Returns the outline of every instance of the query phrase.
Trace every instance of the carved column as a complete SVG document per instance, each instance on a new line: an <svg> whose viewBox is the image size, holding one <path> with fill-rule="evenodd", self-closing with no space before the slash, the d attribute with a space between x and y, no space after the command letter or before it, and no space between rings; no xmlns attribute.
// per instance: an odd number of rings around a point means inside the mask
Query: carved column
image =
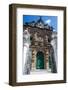
<svg viewBox="0 0 68 90"><path fill-rule="evenodd" d="M45 64L47 71L49 68L49 53L48 49L45 49Z"/></svg>
<svg viewBox="0 0 68 90"><path fill-rule="evenodd" d="M35 70L36 68L36 49L34 48L32 48L32 70Z"/></svg>

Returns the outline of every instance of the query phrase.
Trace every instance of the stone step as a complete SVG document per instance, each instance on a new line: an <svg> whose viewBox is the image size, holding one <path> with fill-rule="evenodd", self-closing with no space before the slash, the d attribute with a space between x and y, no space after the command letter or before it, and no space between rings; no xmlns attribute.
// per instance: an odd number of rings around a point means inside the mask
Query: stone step
<svg viewBox="0 0 68 90"><path fill-rule="evenodd" d="M42 69L38 69L33 71L31 69L30 74L40 74L51 73L51 69L46 70Z"/></svg>

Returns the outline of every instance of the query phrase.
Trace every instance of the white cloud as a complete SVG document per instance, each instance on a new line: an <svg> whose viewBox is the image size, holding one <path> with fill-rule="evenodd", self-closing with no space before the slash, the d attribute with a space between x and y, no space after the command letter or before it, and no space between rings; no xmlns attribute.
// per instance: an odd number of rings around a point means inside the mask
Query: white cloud
<svg viewBox="0 0 68 90"><path fill-rule="evenodd" d="M53 31L56 31L56 29L53 29Z"/></svg>
<svg viewBox="0 0 68 90"><path fill-rule="evenodd" d="M49 19L44 22L50 25L51 24L51 20Z"/></svg>

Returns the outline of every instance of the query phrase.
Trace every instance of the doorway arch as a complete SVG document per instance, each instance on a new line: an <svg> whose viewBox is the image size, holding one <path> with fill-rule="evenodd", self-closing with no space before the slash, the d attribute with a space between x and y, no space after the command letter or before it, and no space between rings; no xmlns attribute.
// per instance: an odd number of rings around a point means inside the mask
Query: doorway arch
<svg viewBox="0 0 68 90"><path fill-rule="evenodd" d="M44 69L44 53L42 51L38 51L36 55L36 69Z"/></svg>

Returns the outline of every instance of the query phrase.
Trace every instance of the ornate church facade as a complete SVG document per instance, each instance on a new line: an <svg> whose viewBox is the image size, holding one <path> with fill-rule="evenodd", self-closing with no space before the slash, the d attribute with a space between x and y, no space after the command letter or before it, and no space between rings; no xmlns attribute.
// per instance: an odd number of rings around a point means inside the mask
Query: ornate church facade
<svg viewBox="0 0 68 90"><path fill-rule="evenodd" d="M32 53L31 58L31 62L30 63L32 64L29 64L30 68L30 70L34 71L39 69L42 70L43 69L48 70L53 73L57 73L57 63L56 59L57 55L57 32L53 31L53 27L48 25L49 24L45 24L41 17L36 21L33 21L28 23L26 22L23 26L23 31L24 33L26 29L29 33L30 35L30 39L29 37L30 41L30 43L29 47L31 50L31 55ZM55 49L53 48L55 47ZM54 47L53 46L54 44Z"/></svg>

